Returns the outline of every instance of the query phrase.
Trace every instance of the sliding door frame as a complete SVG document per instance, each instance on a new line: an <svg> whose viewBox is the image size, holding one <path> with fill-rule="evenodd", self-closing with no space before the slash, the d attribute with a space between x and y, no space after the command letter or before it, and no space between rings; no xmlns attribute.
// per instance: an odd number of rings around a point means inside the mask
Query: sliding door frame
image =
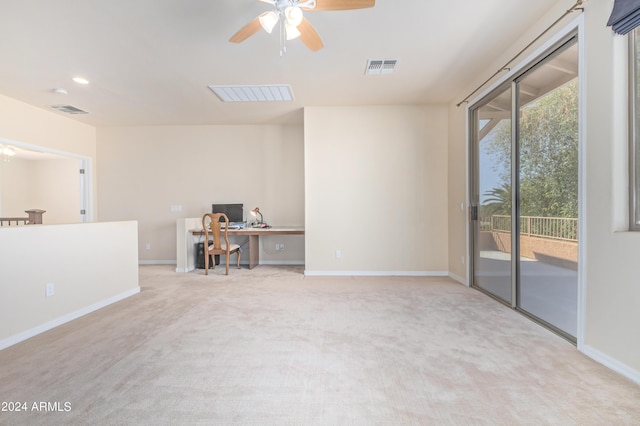
<svg viewBox="0 0 640 426"><path fill-rule="evenodd" d="M520 96L519 85L516 80L512 80L511 84L512 102L511 111L512 115L511 156L511 193L512 197L511 201L512 209L511 213L512 217L511 224L511 244L512 248L511 265L512 276L511 277L511 308L518 309L519 300L518 283L518 278L520 275L520 240L519 236L520 232L520 203L519 196L520 180L519 176L520 164L520 123L519 116Z"/></svg>
<svg viewBox="0 0 640 426"><path fill-rule="evenodd" d="M584 343L585 306L586 302L585 285L585 265L586 241L585 235L586 221L585 176L584 172L585 158L584 148L585 132L585 76L584 19L581 15L564 28L559 31L518 65L510 70L498 81L467 104L467 109L468 189L467 197L470 208L468 234L468 269L469 285L504 303L501 299L474 285L474 272L475 228L472 218L476 202L474 198L477 191L475 179L477 160L476 144L477 124L475 120L475 112L491 97L511 84L512 96L512 127L511 180L512 188L519 188L519 100L518 82L525 76L543 64L575 38L578 51L578 90L579 96L578 115L578 209L579 213L578 226L579 243L578 248L577 329L575 340L553 326L519 308L519 299L518 282L520 257L519 238L512 238L511 274L512 292L510 307L571 341L581 348ZM519 206L518 191L512 191L512 218L519 218ZM520 229L519 220L512 220L511 228L512 236L519 236Z"/></svg>

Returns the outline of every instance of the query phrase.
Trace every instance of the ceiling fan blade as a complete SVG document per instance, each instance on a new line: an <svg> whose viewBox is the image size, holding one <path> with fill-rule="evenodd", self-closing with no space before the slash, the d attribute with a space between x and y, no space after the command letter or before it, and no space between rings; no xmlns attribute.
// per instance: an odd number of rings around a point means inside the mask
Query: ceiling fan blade
<svg viewBox="0 0 640 426"><path fill-rule="evenodd" d="M297 27L301 34L300 38L303 43L311 50L315 52L320 49L324 46L322 40L315 29L307 19L303 17L302 23Z"/></svg>
<svg viewBox="0 0 640 426"><path fill-rule="evenodd" d="M242 42L257 32L262 28L258 17L250 22L230 38L229 41L234 43L238 43Z"/></svg>
<svg viewBox="0 0 640 426"><path fill-rule="evenodd" d="M311 11L342 10L349 10L366 8L375 7L375 0L316 0L316 4L315 8L307 9L309 8L304 8L304 10Z"/></svg>

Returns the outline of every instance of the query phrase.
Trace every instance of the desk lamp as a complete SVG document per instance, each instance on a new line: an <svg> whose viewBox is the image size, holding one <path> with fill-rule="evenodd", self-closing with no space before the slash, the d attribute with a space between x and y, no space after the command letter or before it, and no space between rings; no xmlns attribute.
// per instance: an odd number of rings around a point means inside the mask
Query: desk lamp
<svg viewBox="0 0 640 426"><path fill-rule="evenodd" d="M256 209L251 210L251 214L256 217L259 215L260 217L260 219L256 227L265 228L269 227L264 221L262 213L260 211L259 207L254 208Z"/></svg>

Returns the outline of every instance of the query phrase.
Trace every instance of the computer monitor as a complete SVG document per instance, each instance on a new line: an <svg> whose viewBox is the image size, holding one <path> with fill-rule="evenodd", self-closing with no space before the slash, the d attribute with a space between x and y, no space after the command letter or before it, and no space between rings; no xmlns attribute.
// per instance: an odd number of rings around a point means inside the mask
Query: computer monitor
<svg viewBox="0 0 640 426"><path fill-rule="evenodd" d="M244 222L243 209L243 204L212 204L212 213L222 213L226 214L230 222ZM220 221L223 221L222 217Z"/></svg>

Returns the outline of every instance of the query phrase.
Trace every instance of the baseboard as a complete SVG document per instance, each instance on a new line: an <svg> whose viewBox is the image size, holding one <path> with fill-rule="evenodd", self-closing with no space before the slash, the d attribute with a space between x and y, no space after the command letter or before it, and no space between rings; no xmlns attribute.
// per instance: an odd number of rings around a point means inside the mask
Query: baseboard
<svg viewBox="0 0 640 426"><path fill-rule="evenodd" d="M59 326L88 314L102 308L132 296L140 292L140 287L136 287L136 288L114 296L58 318L0 341L0 350L4 349Z"/></svg>
<svg viewBox="0 0 640 426"><path fill-rule="evenodd" d="M272 261L260 261L259 265L289 266L291 265L298 266L302 266L306 263L302 260L302 261L297 260L291 261L282 261L274 260ZM188 273L195 270L195 266L190 268L176 268L175 271L177 273ZM241 262L241 266L248 266L250 262ZM233 262L230 263L233 265Z"/></svg>
<svg viewBox="0 0 640 426"><path fill-rule="evenodd" d="M177 264L176 260L139 260L139 265L175 265Z"/></svg>
<svg viewBox="0 0 640 426"><path fill-rule="evenodd" d="M304 270L304 276L396 276L419 277L441 277L448 276L448 272L442 271L316 271Z"/></svg>
<svg viewBox="0 0 640 426"><path fill-rule="evenodd" d="M469 286L468 281L464 278L452 273L448 273L448 276L452 279L466 286Z"/></svg>
<svg viewBox="0 0 640 426"><path fill-rule="evenodd" d="M635 370L632 368L606 354L605 354L594 348L587 345L582 345L578 349L587 356L610 369L634 382L640 386L640 371Z"/></svg>

